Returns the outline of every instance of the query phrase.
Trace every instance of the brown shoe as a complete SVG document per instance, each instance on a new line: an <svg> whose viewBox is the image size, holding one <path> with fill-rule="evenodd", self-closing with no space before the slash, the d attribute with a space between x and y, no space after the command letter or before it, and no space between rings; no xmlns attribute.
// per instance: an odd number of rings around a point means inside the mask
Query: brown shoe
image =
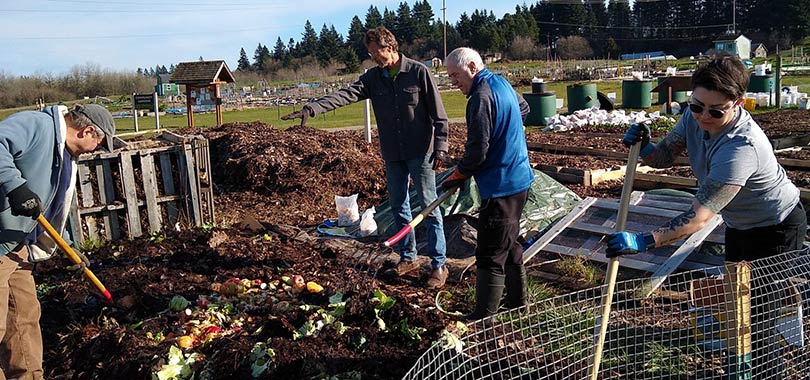
<svg viewBox="0 0 810 380"><path fill-rule="evenodd" d="M448 271L444 265L432 271L428 280L427 281L427 288L432 289L437 289L443 287L445 283L448 276Z"/></svg>
<svg viewBox="0 0 810 380"><path fill-rule="evenodd" d="M412 261L400 260L396 266L388 269L384 272L387 276L394 277L398 277L403 276L415 270L419 269L420 265L416 261Z"/></svg>

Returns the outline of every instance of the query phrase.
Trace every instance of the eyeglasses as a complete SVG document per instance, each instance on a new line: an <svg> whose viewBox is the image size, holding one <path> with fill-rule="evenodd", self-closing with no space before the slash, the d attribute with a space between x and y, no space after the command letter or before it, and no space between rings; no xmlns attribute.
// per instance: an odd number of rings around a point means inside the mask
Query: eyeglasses
<svg viewBox="0 0 810 380"><path fill-rule="evenodd" d="M734 102L732 102L732 105L723 109L707 108L703 106L689 102L688 106L690 110L693 114L702 114L705 108L711 117L718 119L723 118L728 111L734 106Z"/></svg>

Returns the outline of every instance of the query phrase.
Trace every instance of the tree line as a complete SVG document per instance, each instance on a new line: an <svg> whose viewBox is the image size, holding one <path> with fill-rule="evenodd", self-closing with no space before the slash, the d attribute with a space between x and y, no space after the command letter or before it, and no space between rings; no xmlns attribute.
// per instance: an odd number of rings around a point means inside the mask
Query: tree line
<svg viewBox="0 0 810 380"><path fill-rule="evenodd" d="M476 9L469 14L463 13L455 23L446 25L447 50L460 46L468 46L486 54L499 54L512 60L559 58L563 59L606 58L615 59L624 53L662 51L677 56L696 55L710 49L713 40L726 36L744 34L755 42L763 43L771 50L789 48L793 43L810 35L810 3L806 0L658 0L636 1L632 5L626 0L592 0L574 1L542 0L530 5L516 5L514 13L508 13L499 19L490 11ZM348 72L355 72L367 54L363 41L365 30L384 25L397 36L401 51L408 56L424 59L444 56L444 25L436 16L429 2L417 0L412 7L406 2L401 2L395 11L370 5L362 21L359 16L353 16L345 38L334 27L323 24L319 34L308 20L305 24L301 39L284 41L279 36L272 48L259 43L251 58L242 47L236 69L270 74L279 70L299 67L315 61L323 67L339 62Z"/></svg>

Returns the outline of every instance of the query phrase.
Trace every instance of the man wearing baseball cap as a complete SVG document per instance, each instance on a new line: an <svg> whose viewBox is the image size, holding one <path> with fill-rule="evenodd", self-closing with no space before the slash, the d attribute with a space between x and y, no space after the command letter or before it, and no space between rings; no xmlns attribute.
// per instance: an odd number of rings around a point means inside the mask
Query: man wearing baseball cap
<svg viewBox="0 0 810 380"><path fill-rule="evenodd" d="M43 343L39 324L40 307L32 274L33 263L50 258L57 250L56 244L37 224L36 219L41 213L63 236L76 183L76 161L80 154L93 152L100 146L112 151L115 126L111 114L102 105L75 105L71 110L64 106L50 106L41 111L25 111L13 114L0 123L0 378L43 379ZM81 270L83 265L90 265L86 257L77 251L83 262L75 268Z"/></svg>

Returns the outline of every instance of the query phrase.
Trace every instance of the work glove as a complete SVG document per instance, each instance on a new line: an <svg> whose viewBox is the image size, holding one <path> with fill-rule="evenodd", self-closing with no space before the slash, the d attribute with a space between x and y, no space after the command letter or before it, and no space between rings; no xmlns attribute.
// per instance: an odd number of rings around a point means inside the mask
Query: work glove
<svg viewBox="0 0 810 380"><path fill-rule="evenodd" d="M442 190L447 191L454 188L461 186L464 182L468 180L468 177L460 173L457 168L453 172L441 185Z"/></svg>
<svg viewBox="0 0 810 380"><path fill-rule="evenodd" d="M80 259L80 263L71 265L66 267L67 270L81 273L86 268L90 266L90 263L87 257L80 251L74 248L73 251ZM72 261L67 253L65 253L65 257L72 262Z"/></svg>
<svg viewBox="0 0 810 380"><path fill-rule="evenodd" d="M26 184L24 184L11 191L7 194L12 215L19 216L27 216L36 219L42 213L42 204L40 199L35 193L30 190Z"/></svg>
<svg viewBox="0 0 810 380"><path fill-rule="evenodd" d="M640 156L644 157L651 153L654 145L649 144L651 135L651 131L647 125L643 123L639 124L631 124L623 137L622 142L625 146L629 148L637 143L641 143L640 150Z"/></svg>
<svg viewBox="0 0 810 380"><path fill-rule="evenodd" d="M436 171L449 164L449 158L446 151L438 150L433 152L429 158L429 163L433 163L433 170Z"/></svg>
<svg viewBox="0 0 810 380"><path fill-rule="evenodd" d="M608 247L606 250L606 257L610 258L622 255L635 254L646 251L655 246L654 236L648 232L635 234L627 232L617 232L609 235L608 243Z"/></svg>
<svg viewBox="0 0 810 380"><path fill-rule="evenodd" d="M304 127L306 126L306 123L309 117L314 116L314 112L309 105L304 105L301 110L282 116L281 117L282 120L289 120L299 118L301 119L301 126Z"/></svg>

